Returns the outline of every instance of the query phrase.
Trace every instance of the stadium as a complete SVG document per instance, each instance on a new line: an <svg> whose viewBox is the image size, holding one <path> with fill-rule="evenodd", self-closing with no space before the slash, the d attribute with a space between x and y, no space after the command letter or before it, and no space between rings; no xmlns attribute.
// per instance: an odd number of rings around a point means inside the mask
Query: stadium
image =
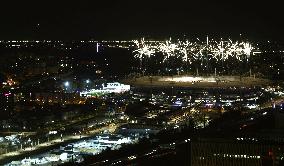
<svg viewBox="0 0 284 166"><path fill-rule="evenodd" d="M163 87L186 87L199 88L230 87L243 87L264 86L268 85L272 82L271 81L267 79L251 77L229 76L220 76L216 77L210 76L199 76L181 75L183 76L178 75L176 76L143 76L138 78L134 78L128 79L123 80L123 83L132 85L133 86L142 86Z"/></svg>
<svg viewBox="0 0 284 166"><path fill-rule="evenodd" d="M240 87L263 86L267 85L272 82L263 78L252 64L254 64L254 60L261 51L257 48L257 44L250 43L246 40L234 41L232 39L224 40L223 39L217 40L211 39L207 36L205 41L198 40L194 41L186 40L180 40L152 41L141 39L141 41L134 41L135 45L133 52L135 57L138 61L137 72L143 74L137 74L127 79L123 80L124 83L136 86L151 86L158 87L162 86L179 87L209 87Z"/></svg>

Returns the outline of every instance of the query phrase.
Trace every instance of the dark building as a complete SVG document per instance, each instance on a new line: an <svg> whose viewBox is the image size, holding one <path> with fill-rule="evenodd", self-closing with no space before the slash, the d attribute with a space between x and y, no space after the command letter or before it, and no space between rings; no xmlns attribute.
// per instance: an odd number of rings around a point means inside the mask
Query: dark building
<svg viewBox="0 0 284 166"><path fill-rule="evenodd" d="M284 110L281 109L283 109L282 107L279 109L274 110L273 115L274 115L275 127L277 129L284 129Z"/></svg>
<svg viewBox="0 0 284 166"><path fill-rule="evenodd" d="M265 143L261 143L257 141L253 142L239 141L230 141L222 139L222 140L204 139L204 140L193 141L191 147L191 165L194 166L222 166L220 165L229 166L267 166L284 165L284 145L282 144Z"/></svg>

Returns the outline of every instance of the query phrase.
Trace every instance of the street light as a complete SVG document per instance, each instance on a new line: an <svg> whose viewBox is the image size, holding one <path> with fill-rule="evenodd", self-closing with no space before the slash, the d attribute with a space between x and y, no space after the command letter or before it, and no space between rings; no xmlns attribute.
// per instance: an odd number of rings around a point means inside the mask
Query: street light
<svg viewBox="0 0 284 166"><path fill-rule="evenodd" d="M67 82L64 82L65 90L67 91L68 90L70 86L70 82L69 81L65 81Z"/></svg>
<svg viewBox="0 0 284 166"><path fill-rule="evenodd" d="M90 82L89 78L88 80L87 78L86 83L89 84Z"/></svg>
<svg viewBox="0 0 284 166"><path fill-rule="evenodd" d="M64 85L66 88L70 86L70 84L67 80L64 84Z"/></svg>

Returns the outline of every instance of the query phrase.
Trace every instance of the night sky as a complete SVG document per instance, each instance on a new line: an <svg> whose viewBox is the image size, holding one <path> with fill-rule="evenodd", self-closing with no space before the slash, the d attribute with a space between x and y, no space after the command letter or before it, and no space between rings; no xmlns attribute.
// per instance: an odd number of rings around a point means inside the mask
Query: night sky
<svg viewBox="0 0 284 166"><path fill-rule="evenodd" d="M162 38L186 36L202 36L206 35L220 37L232 37L239 36L240 33L249 38L258 39L269 39L282 41L284 34L284 15L281 11L282 4L273 1L259 2L232 1L228 2L214 1L183 1L177 0L165 1L154 0L150 1L126 0L103 0L99 1L95 0L91 1L83 0L76 3L69 1L29 1L25 1L1 2L0 13L1 26L0 27L0 39L60 39L64 40L93 39L131 39L144 36L150 38Z"/></svg>

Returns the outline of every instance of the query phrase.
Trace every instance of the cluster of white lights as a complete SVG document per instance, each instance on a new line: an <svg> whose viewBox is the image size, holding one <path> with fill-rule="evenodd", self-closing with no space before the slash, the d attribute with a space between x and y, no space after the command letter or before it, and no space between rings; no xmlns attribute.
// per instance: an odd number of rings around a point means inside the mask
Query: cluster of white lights
<svg viewBox="0 0 284 166"><path fill-rule="evenodd" d="M249 155L241 154L243 155L237 154L212 154L216 157L222 157L227 158L225 157L236 158L246 158L255 159L259 159L262 157L258 155Z"/></svg>
<svg viewBox="0 0 284 166"><path fill-rule="evenodd" d="M166 78L168 77L159 79L159 81L167 81L182 82L216 82L215 78L213 77L203 78L205 77L199 77L183 76L185 77L180 77Z"/></svg>
<svg viewBox="0 0 284 166"><path fill-rule="evenodd" d="M212 39L210 41L208 37L205 42L198 40L194 42L187 40L184 41L178 40L174 43L171 39L164 41L156 42L146 41L142 38L140 41L136 40L134 41L136 48L133 52L135 53L135 57L140 59L147 58L154 56L159 52L164 56L163 62L167 60L171 57L175 57L180 58L185 62L189 62L190 63L196 60L209 60L214 59L217 61L224 61L230 59L228 58L236 59L239 61L247 60L253 53L256 49L251 43L242 41L241 42L237 41L233 42L231 39L225 40L216 41Z"/></svg>

